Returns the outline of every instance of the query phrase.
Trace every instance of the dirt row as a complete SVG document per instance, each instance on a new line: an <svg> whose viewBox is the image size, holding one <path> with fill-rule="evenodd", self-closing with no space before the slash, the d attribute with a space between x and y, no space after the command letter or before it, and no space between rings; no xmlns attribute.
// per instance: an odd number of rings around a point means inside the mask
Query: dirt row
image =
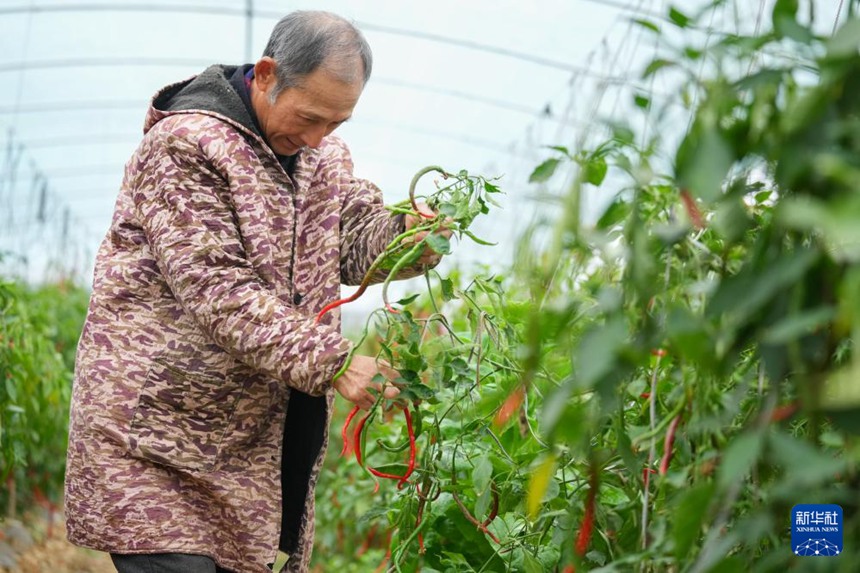
<svg viewBox="0 0 860 573"><path fill-rule="evenodd" d="M12 520L0 520L0 573L111 573L115 570L107 554L91 551L74 546L65 539L63 523L55 520L49 525L47 520L29 518L24 521Z"/></svg>

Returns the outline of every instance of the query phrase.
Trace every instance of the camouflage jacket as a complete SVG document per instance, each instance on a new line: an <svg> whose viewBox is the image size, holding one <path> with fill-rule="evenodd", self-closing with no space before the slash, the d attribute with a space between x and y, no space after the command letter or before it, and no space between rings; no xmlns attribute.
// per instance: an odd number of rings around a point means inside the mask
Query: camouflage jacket
<svg viewBox="0 0 860 573"><path fill-rule="evenodd" d="M146 117L143 140L126 167L112 222L98 253L91 300L78 351L71 412L65 500L68 538L74 543L99 550L120 553L176 552L209 555L222 566L238 572L265 572L276 557L280 528L282 438L291 389L324 399L329 422L334 394L330 381L348 351L336 310L315 325L314 316L325 304L338 298L340 283L358 284L374 258L403 226L384 209L378 188L353 176L349 149L336 137L328 136L319 148L301 152L291 179L260 135L250 128L232 99L226 114L194 108L200 97L223 87L226 67L212 67L195 79L166 87L155 97ZM314 531L313 492L328 439L327 422L319 455L309 462L310 481L298 532L298 544L285 571L307 572Z"/></svg>

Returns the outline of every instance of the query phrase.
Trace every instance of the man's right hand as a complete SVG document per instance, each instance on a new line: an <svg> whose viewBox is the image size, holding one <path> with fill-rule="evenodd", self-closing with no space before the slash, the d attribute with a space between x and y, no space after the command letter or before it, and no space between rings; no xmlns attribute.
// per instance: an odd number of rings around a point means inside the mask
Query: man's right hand
<svg viewBox="0 0 860 573"><path fill-rule="evenodd" d="M384 385L384 398L394 399L399 393L399 389L389 382L396 379L398 374L386 362L365 356L354 355L348 368L343 374L334 381L334 387L345 399L365 410L369 410L376 401L376 396L367 390L369 389L382 390L382 385L371 380L378 374L382 374L388 382Z"/></svg>

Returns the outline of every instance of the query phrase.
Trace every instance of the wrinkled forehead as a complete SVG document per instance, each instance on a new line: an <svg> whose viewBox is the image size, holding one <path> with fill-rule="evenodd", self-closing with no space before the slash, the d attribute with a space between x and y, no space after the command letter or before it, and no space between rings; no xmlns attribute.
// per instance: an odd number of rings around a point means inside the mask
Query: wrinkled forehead
<svg viewBox="0 0 860 573"><path fill-rule="evenodd" d="M298 110L323 116L350 116L358 101L363 89L363 82L360 78L357 82L344 82L321 70L308 75L300 85L294 88L295 104Z"/></svg>

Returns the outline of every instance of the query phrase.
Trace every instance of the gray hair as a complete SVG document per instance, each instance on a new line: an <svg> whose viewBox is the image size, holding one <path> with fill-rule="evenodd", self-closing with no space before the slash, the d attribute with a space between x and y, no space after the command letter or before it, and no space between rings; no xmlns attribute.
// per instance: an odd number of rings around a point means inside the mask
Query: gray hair
<svg viewBox="0 0 860 573"><path fill-rule="evenodd" d="M275 26L263 54L274 59L276 63L276 83L269 96L273 103L281 91L287 88L300 86L304 78L322 66L340 80L347 83L353 83L360 80L365 84L371 75L372 55L370 47L363 35L352 23L333 13L322 11L295 11L282 18ZM356 57L361 61L362 71L356 65Z"/></svg>

